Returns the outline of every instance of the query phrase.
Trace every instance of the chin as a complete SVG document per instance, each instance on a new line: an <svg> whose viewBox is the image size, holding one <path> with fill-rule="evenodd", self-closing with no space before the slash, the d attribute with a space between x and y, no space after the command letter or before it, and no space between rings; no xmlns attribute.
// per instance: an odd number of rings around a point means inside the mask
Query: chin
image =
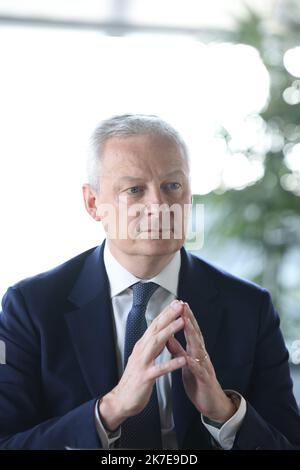
<svg viewBox="0 0 300 470"><path fill-rule="evenodd" d="M184 241L176 239L177 240L163 239L149 239L145 240L138 240L134 245L134 253L142 255L154 256L165 255L174 253L180 249L183 245Z"/></svg>

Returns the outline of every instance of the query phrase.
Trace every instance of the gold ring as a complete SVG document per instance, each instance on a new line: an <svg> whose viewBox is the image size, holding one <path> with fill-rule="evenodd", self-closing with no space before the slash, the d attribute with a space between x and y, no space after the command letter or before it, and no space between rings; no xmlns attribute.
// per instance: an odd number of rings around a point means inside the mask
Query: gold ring
<svg viewBox="0 0 300 470"><path fill-rule="evenodd" d="M202 359L196 358L194 358L195 361L199 363L201 363L205 361L208 357L208 356L207 352Z"/></svg>

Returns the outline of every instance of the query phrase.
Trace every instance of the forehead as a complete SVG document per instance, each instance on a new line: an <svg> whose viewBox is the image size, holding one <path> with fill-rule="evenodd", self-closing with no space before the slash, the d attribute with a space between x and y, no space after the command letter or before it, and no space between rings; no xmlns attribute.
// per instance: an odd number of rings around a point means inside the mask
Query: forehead
<svg viewBox="0 0 300 470"><path fill-rule="evenodd" d="M149 134L143 135L136 135L125 137L114 137L107 140L102 149L101 155L102 167L107 169L113 167L126 166L141 167L146 165L155 166L159 165L161 167L175 164L184 165L186 162L182 150L172 138L166 136Z"/></svg>

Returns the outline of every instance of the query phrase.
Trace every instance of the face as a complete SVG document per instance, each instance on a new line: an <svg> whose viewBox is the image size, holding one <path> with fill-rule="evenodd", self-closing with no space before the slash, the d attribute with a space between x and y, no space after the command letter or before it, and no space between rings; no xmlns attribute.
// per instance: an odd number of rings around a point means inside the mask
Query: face
<svg viewBox="0 0 300 470"><path fill-rule="evenodd" d="M170 139L164 136L150 135L140 135L123 138L112 138L107 141L103 149L101 164L100 189L95 198L95 205L97 209L97 217L102 221L109 243L114 245L116 249L127 255L144 255L155 256L171 254L180 249L184 242L185 236L185 225L191 201L191 192L189 182L188 166L180 148Z"/></svg>

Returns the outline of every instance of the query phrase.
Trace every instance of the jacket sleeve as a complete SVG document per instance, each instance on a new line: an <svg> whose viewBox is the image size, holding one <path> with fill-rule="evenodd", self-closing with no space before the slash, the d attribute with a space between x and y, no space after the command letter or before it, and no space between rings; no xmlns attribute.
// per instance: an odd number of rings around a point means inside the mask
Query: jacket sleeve
<svg viewBox="0 0 300 470"><path fill-rule="evenodd" d="M235 439L234 448L246 450L255 449L280 449L285 450L300 449L300 418L298 408L293 393L293 385L290 375L288 360L289 356L279 326L279 317L274 309L268 292L264 291L260 316L260 323L257 338L256 351L253 370L247 396L247 412Z"/></svg>
<svg viewBox="0 0 300 470"><path fill-rule="evenodd" d="M5 363L0 365L0 449L63 449L67 447L76 448L98 448L102 446L96 430L94 412L96 399L88 401L69 411L64 416L50 417L46 415L41 374L40 339L38 332L28 313L20 290L15 287L9 289L3 299L2 304L3 309L0 315L0 339L5 349Z"/></svg>

